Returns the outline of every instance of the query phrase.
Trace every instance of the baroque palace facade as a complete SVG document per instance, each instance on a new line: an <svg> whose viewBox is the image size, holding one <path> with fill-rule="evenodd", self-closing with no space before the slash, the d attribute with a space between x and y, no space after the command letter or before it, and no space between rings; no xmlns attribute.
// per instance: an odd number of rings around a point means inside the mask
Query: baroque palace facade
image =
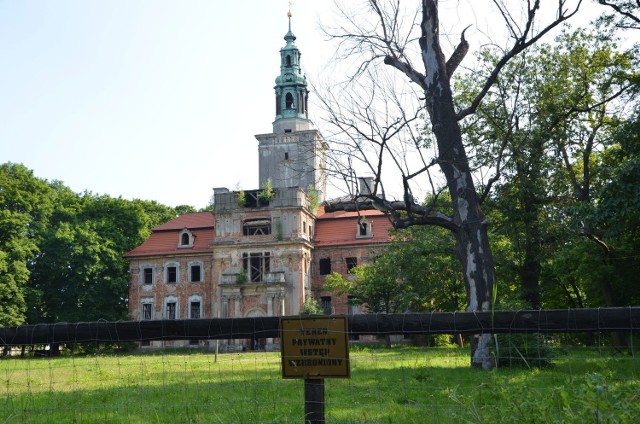
<svg viewBox="0 0 640 424"><path fill-rule="evenodd" d="M307 81L300 67L300 53L296 45L289 15L289 30L285 36L286 45L280 50L281 64L275 87L276 114L271 133L257 135L259 160L259 190L235 191L215 187L213 211L186 214L153 229L149 239L126 255L129 262L129 313L132 320L223 318L297 315L309 296L315 297L327 314L351 314L359 312L359 308L349 305L346 298L337 299L323 290L325 276L335 272L346 275L352 267L370 262L389 242L390 221L379 211L369 211L365 213L341 212L325 213L323 205L326 189L325 159L328 145L309 119ZM239 340L222 344L225 350L238 350L246 346ZM360 192L366 192L372 181L360 180ZM269 348L270 340L260 340L261 347ZM205 345L209 341L192 341L191 344Z"/></svg>

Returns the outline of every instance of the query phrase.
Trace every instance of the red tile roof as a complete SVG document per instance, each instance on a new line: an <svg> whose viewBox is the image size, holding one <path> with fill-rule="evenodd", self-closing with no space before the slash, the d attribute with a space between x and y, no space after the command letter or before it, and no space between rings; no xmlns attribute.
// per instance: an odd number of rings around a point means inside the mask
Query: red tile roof
<svg viewBox="0 0 640 424"><path fill-rule="evenodd" d="M214 215L210 212L199 212L197 213L188 213L180 216L166 223L153 228L152 231L177 230L182 230L183 228L187 228L191 230L199 228L206 228L213 227L215 223Z"/></svg>
<svg viewBox="0 0 640 424"><path fill-rule="evenodd" d="M124 256L128 258L157 255L178 254L189 254L207 252L211 251L210 246L214 237L214 216L209 212L195 213L182 215L166 223L154 228L150 237L137 247ZM192 247L178 247L180 241L179 238L180 232L185 228L191 231L194 237L194 242Z"/></svg>
<svg viewBox="0 0 640 424"><path fill-rule="evenodd" d="M321 209L315 225L314 245L317 247L359 244L386 243L392 241L388 231L393 227L388 217L381 212L376 210L371 210L356 212L335 211L337 212L326 213ZM360 216L372 223L372 237L357 238L358 227L357 223Z"/></svg>

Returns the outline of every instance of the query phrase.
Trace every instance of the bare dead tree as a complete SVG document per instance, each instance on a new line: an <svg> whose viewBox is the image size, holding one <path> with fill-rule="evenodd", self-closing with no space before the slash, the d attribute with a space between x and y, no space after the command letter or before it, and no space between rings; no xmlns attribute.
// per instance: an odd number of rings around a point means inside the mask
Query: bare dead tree
<svg viewBox="0 0 640 424"><path fill-rule="evenodd" d="M487 311L491 309L495 280L493 261L487 233L487 222L482 212L461 131L460 120L473 114L496 81L502 69L508 62L576 13L582 0L561 0L556 3L555 14L546 22L539 22L540 0L517 1L518 10L509 9L517 2L491 1L510 37L507 46L470 104L463 107L455 104L450 79L463 60L469 47L464 30L450 59L446 59L440 37L438 0L423 0L419 3L396 0L367 0L365 10L354 11L338 6L345 23L327 33L339 41L341 57L354 63L349 82L354 83L361 77L375 74L371 70L381 62L397 70L413 84L428 116L437 152L432 162L422 157L422 168L411 171L398 161L390 142L403 133L405 146L413 144L420 151L422 147L407 131L418 117L396 114L399 119L395 125L389 125L392 115L384 116L387 123L380 127L376 121L380 115L368 115L371 106L359 101L363 109L339 107L331 119L342 135L346 134L351 146L358 146L350 153L361 158L369 152L363 147L367 144L374 146L377 153L364 160L375 179L373 191L365 197L360 196L326 205L327 210L376 208L388 213L396 228L418 225L437 225L449 229L457 240L457 250L463 269L469 311ZM453 206L453 214L448 214L418 204L413 196L410 182L429 175L432 164L436 164L444 176ZM386 161L395 159L395 170L401 170L403 192L399 200L389 200L382 189L382 172ZM486 369L490 368L489 335L478 335L472 339L471 366ZM356 128L355 119L365 126ZM329 97L325 104L336 105ZM353 120L344 119L353 111ZM371 131L362 130L369 124Z"/></svg>

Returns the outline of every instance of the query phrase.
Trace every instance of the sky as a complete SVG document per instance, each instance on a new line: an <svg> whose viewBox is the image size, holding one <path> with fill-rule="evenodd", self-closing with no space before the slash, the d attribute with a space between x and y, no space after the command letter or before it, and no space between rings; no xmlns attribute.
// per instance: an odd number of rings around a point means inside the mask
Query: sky
<svg viewBox="0 0 640 424"><path fill-rule="evenodd" d="M302 67L311 81L331 60L335 48L320 31L319 23L329 23L335 15L332 0L295 0L290 7L288 0L255 0L233 1L209 0L0 0L0 163L22 163L37 177L51 181L59 180L74 191L156 201L169 206L188 205L199 209L208 205L215 187L258 189L258 144L254 134L270 133L275 115L274 81L279 72L279 49L285 45L284 36L288 29L287 11L292 8L292 29L302 56ZM453 22L462 28L472 22L480 32L476 11L460 7L461 0L447 3L459 7ZM312 93L310 115L317 117Z"/></svg>
<svg viewBox="0 0 640 424"><path fill-rule="evenodd" d="M252 0L240 1L198 0L0 0L0 163L20 163L32 170L37 178L59 180L76 192L86 191L129 199L155 200L168 206L188 205L200 208L208 205L214 187L258 189L258 146L255 134L270 133L275 115L274 81L279 72L279 49L285 45L289 5L286 0ZM304 68L319 68L332 54L316 24L331 2L299 0L292 5L292 30L297 37Z"/></svg>

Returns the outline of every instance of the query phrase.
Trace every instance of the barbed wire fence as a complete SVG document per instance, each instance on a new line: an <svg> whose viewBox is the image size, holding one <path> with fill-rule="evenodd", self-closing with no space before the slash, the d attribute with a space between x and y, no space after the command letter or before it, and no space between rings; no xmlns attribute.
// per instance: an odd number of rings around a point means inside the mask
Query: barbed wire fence
<svg viewBox="0 0 640 424"><path fill-rule="evenodd" d="M327 422L345 423L504 422L540 421L589 422L633 422L640 414L640 364L637 350L640 334L640 307L523 311L501 311L482 313L374 314L349 316L351 379L327 380L326 395ZM1 422L176 422L265 423L304 422L303 382L282 379L280 352L254 351L218 354L210 349L136 349L126 352L106 353L95 345L135 346L150 341L170 343L177 340L249 340L279 338L279 317L257 318L65 323L30 325L0 328L0 344L7 355L0 362ZM495 370L487 372L470 369L469 350L446 346L459 334L466 338L483 333L493 334ZM391 337L394 348L370 342ZM50 357L56 346L63 347L60 357Z"/></svg>

